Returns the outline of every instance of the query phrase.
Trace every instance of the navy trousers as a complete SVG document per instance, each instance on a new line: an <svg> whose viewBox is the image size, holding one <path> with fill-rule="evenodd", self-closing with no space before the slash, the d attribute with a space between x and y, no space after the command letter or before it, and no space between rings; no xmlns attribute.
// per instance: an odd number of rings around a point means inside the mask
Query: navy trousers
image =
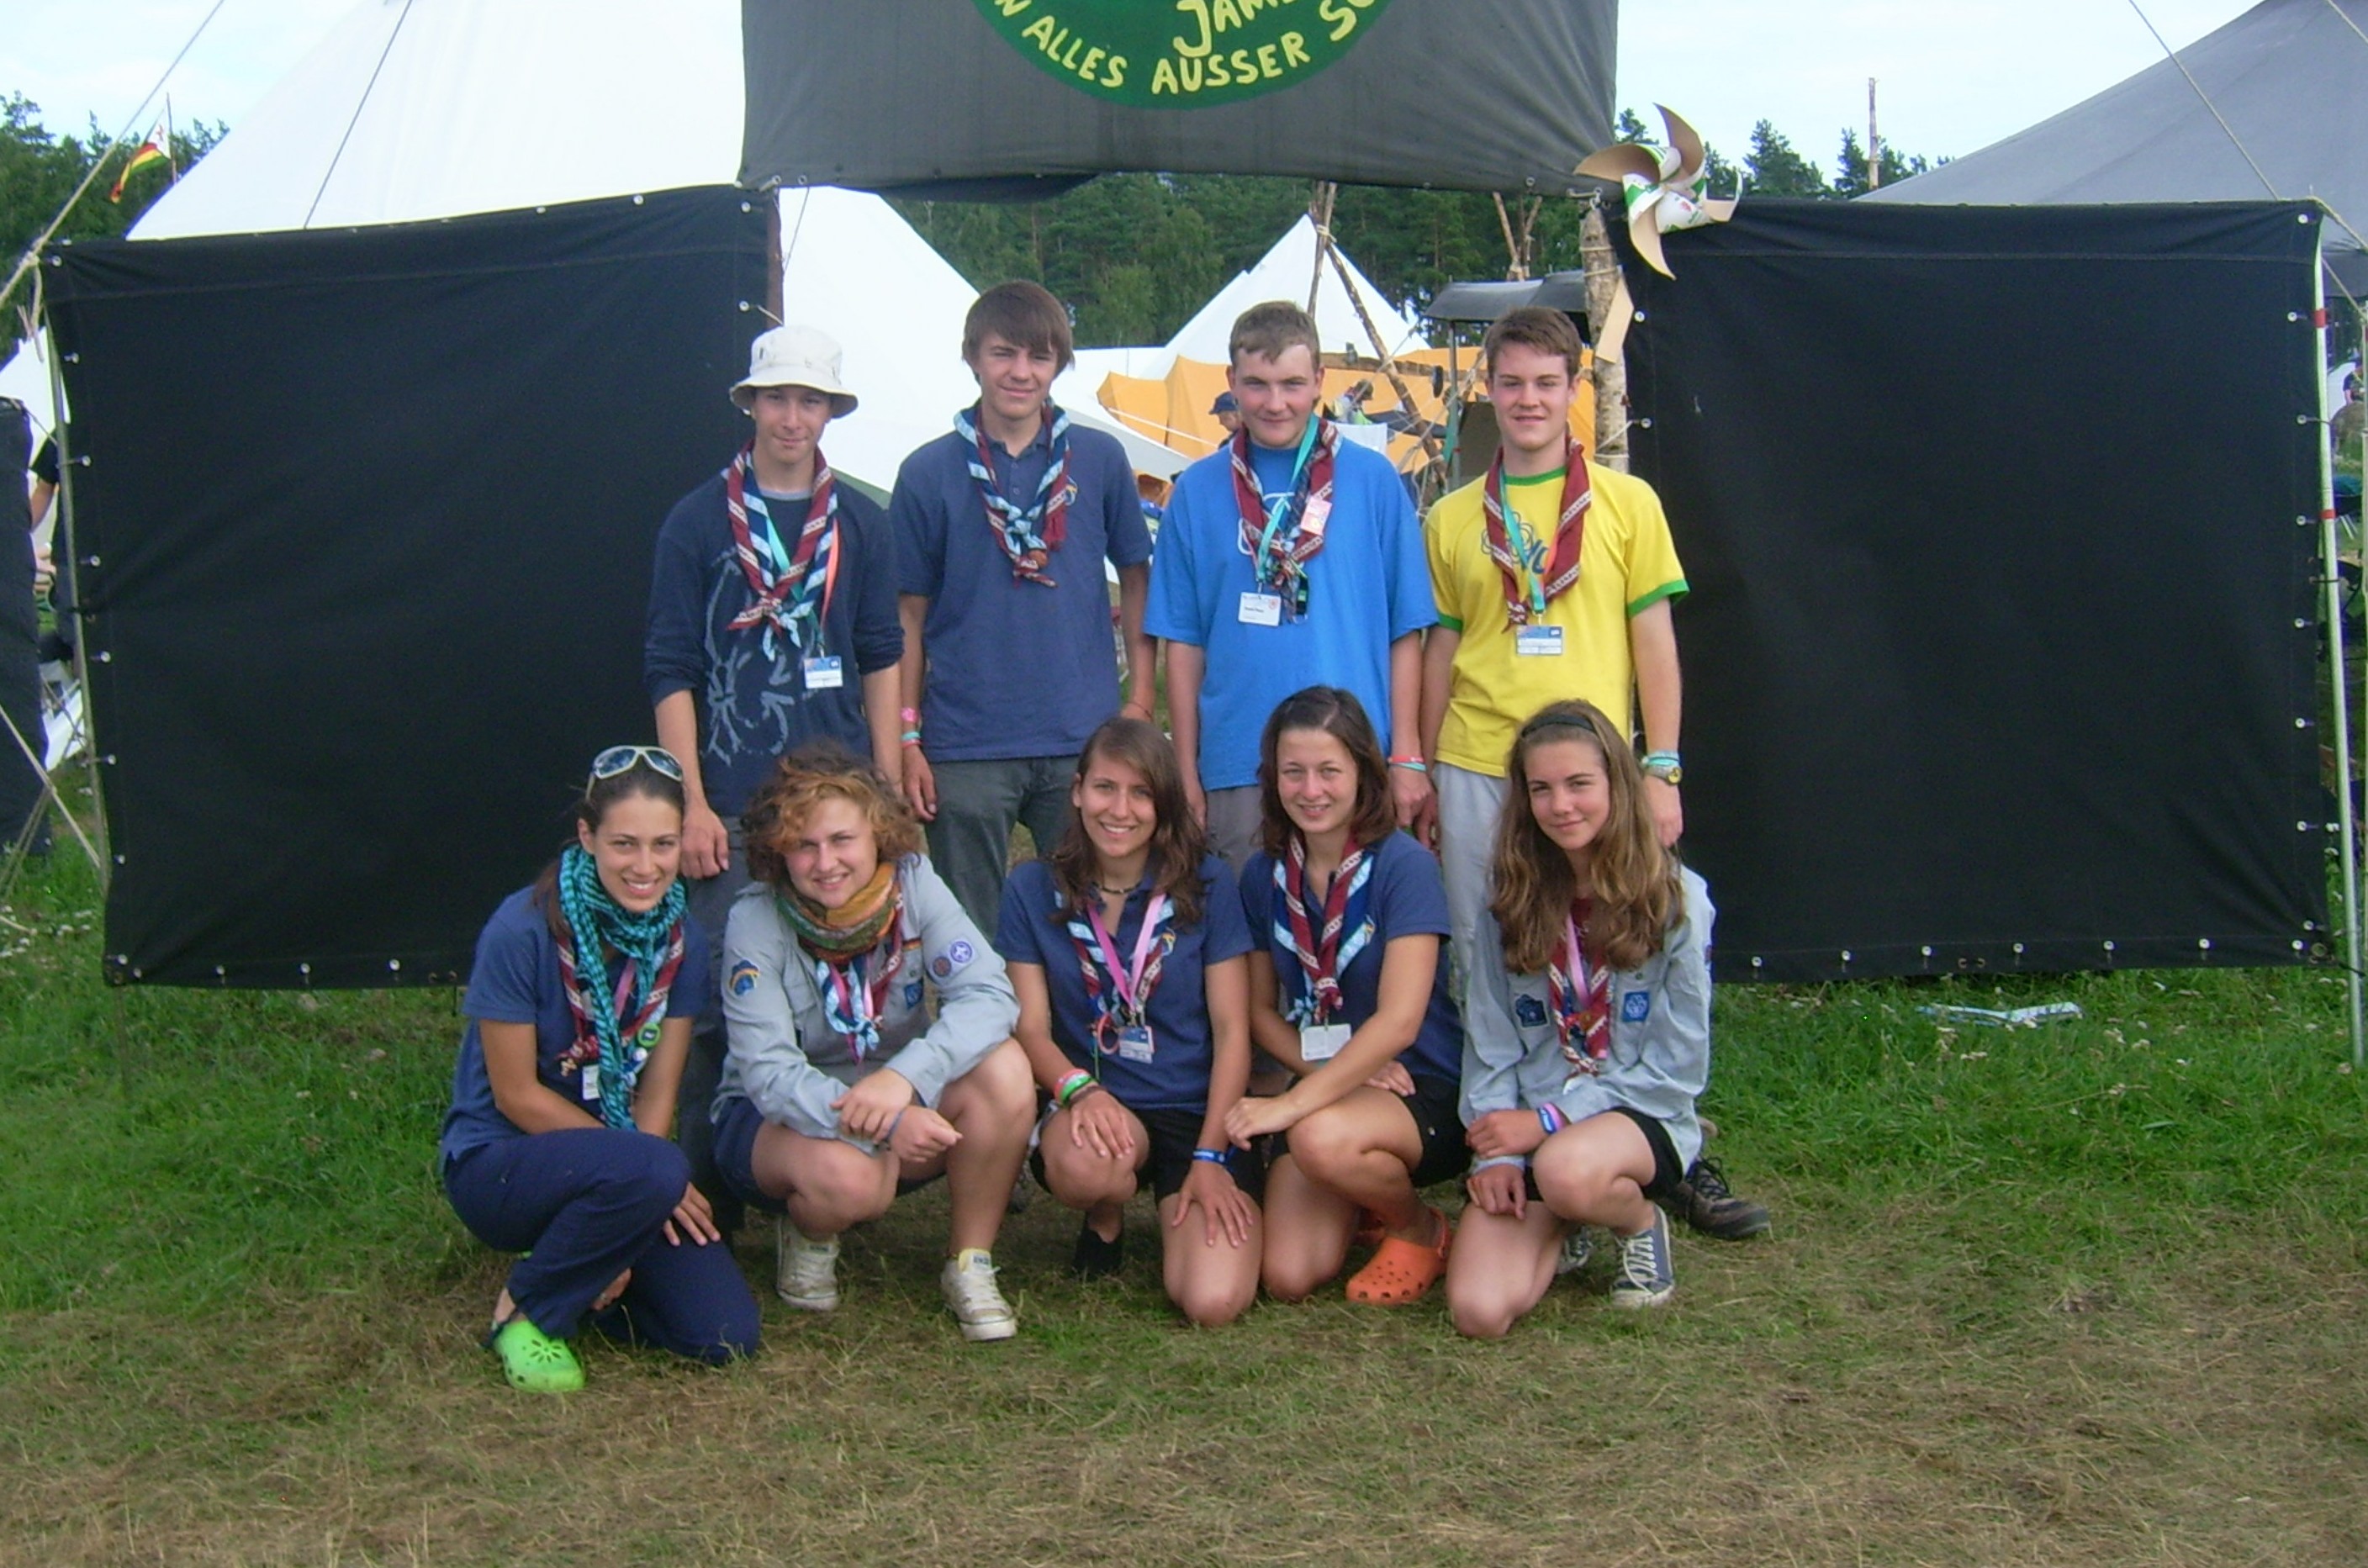
<svg viewBox="0 0 2368 1568"><path fill-rule="evenodd" d="M689 1162L673 1142L635 1131L587 1127L521 1136L482 1146L446 1162L444 1186L454 1210L472 1233L495 1250L527 1253L511 1270L507 1287L518 1311L545 1334L564 1339L578 1332L597 1298L626 1268L633 1272L626 1291L593 1325L612 1338L662 1347L678 1355L715 1364L755 1352L758 1337L758 1308L727 1244L668 1241L663 1228L689 1182Z"/></svg>

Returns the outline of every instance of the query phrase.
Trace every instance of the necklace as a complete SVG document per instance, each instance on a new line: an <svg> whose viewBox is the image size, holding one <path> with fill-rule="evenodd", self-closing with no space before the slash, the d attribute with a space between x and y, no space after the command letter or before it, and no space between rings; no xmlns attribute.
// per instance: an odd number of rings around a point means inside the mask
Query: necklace
<svg viewBox="0 0 2368 1568"><path fill-rule="evenodd" d="M1111 887L1097 882L1096 887L1099 892L1108 896L1123 898L1134 891L1133 887Z"/></svg>

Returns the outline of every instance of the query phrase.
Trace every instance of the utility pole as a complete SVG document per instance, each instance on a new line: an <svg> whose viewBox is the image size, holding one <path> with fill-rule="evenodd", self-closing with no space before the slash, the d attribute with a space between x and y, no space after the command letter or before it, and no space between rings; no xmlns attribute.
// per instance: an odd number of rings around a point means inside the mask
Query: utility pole
<svg viewBox="0 0 2368 1568"><path fill-rule="evenodd" d="M1869 131L1867 149L1867 188L1871 190L1879 187L1881 181L1880 144L1877 125L1877 79L1870 77L1868 83L1868 110Z"/></svg>

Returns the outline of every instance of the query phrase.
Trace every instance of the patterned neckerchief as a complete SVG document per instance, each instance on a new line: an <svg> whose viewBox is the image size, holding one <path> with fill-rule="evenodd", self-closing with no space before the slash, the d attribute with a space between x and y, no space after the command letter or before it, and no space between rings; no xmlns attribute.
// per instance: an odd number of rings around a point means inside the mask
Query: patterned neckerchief
<svg viewBox="0 0 2368 1568"><path fill-rule="evenodd" d="M639 1074L655 1045L671 989L686 953L687 892L678 879L655 910L636 915L619 906L600 883L593 857L575 845L563 851L557 895L565 932L556 942L562 988L574 1023L575 1041L562 1058L562 1071L579 1071L596 1064L603 1124L615 1130L632 1129L632 1102ZM613 996L605 994L605 967L599 955L612 948L624 958ZM594 995L587 998L584 973L587 968L597 979Z"/></svg>
<svg viewBox="0 0 2368 1568"><path fill-rule="evenodd" d="M819 648L837 565L837 496L834 475L817 447L813 488L803 525L784 562L780 556L783 548L761 494L749 481L753 475L753 444L743 448L724 471L726 506L736 558L755 597L752 602L727 623L727 630L737 631L763 625L766 656L773 656L773 634L777 626L798 652ZM760 551L750 519L752 516L765 527L765 544Z"/></svg>
<svg viewBox="0 0 2368 1568"><path fill-rule="evenodd" d="M1610 969L1590 963L1586 953L1584 935L1590 909L1589 900L1577 898L1564 923L1564 931L1547 968L1550 1006L1563 1053L1575 1074L1599 1074L1609 1058L1611 1047Z"/></svg>
<svg viewBox="0 0 2368 1568"><path fill-rule="evenodd" d="M1241 549L1251 558L1254 577L1260 589L1281 597L1285 613L1293 619L1305 615L1311 592L1307 566L1323 548L1331 504L1338 437L1332 425L1313 417L1299 447L1290 494L1269 508L1250 460L1250 437L1246 426L1229 442L1231 471L1241 526Z"/></svg>
<svg viewBox="0 0 2368 1568"><path fill-rule="evenodd" d="M1134 971L1130 978L1120 963L1115 936L1101 921L1098 901L1089 901L1084 910L1065 909L1065 929L1076 949L1092 1022L1095 1058L1118 1051L1117 1028L1145 1023L1149 1003L1163 973L1166 959L1177 943L1172 903L1164 893L1154 892L1144 911L1135 945Z"/></svg>
<svg viewBox="0 0 2368 1568"><path fill-rule="evenodd" d="M1524 561L1512 542L1504 496L1503 452L1501 447L1484 480L1485 550L1498 567L1503 582L1508 619L1518 627L1543 618L1547 605L1578 577L1586 514L1591 503L1591 488L1581 447L1573 440L1566 447L1561 500L1550 556L1542 549Z"/></svg>
<svg viewBox="0 0 2368 1568"><path fill-rule="evenodd" d="M977 417L980 404L955 415L955 427L971 448L969 472L981 496L997 543L1010 561L1015 579L1057 586L1046 570L1052 552L1064 541L1066 511L1078 492L1069 477L1069 417L1056 407L1047 403L1042 415L1050 447L1045 470L1030 504L1023 508L1004 495L994 471L993 450Z"/></svg>
<svg viewBox="0 0 2368 1568"><path fill-rule="evenodd" d="M1274 940L1297 958L1302 984L1284 988L1291 993L1288 1020L1299 1025L1328 1023L1339 1015L1344 1004L1338 978L1370 942L1375 931L1369 909L1368 887L1377 858L1361 847L1351 846L1336 868L1323 903L1321 929L1316 928L1310 913L1304 841L1294 832L1287 857L1273 863L1279 917L1271 923Z"/></svg>

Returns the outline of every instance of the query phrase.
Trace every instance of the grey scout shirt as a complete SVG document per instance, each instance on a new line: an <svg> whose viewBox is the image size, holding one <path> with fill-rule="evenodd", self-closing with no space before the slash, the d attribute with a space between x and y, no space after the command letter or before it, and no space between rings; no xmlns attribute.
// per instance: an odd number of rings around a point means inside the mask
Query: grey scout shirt
<svg viewBox="0 0 2368 1568"><path fill-rule="evenodd" d="M905 963L883 1005L878 1052L859 1061L849 1040L826 1023L814 963L778 910L771 887L760 882L740 892L727 920L723 990L729 1049L714 1107L735 1096L748 1098L765 1119L815 1139L842 1136L831 1103L870 1072L891 1067L911 1083L920 1102L935 1108L947 1085L962 1076L1014 1032L1019 1006L1003 963L926 858L914 854L898 865ZM939 992L939 1013L933 1023L924 1006L924 979Z"/></svg>
<svg viewBox="0 0 2368 1568"><path fill-rule="evenodd" d="M1715 913L1702 877L1682 868L1683 914L1671 927L1662 949L1636 970L1617 971L1611 977L1611 1046L1601 1074L1573 1074L1560 1046L1543 971L1520 975L1507 973L1500 930L1493 915L1484 912L1478 924L1464 1013L1465 1046L1461 1109L1466 1125L1492 1111L1553 1104L1572 1124L1622 1106L1652 1117L1667 1129L1682 1169L1695 1160L1702 1140L1694 1103L1706 1085L1710 1062L1710 976L1707 958Z"/></svg>

